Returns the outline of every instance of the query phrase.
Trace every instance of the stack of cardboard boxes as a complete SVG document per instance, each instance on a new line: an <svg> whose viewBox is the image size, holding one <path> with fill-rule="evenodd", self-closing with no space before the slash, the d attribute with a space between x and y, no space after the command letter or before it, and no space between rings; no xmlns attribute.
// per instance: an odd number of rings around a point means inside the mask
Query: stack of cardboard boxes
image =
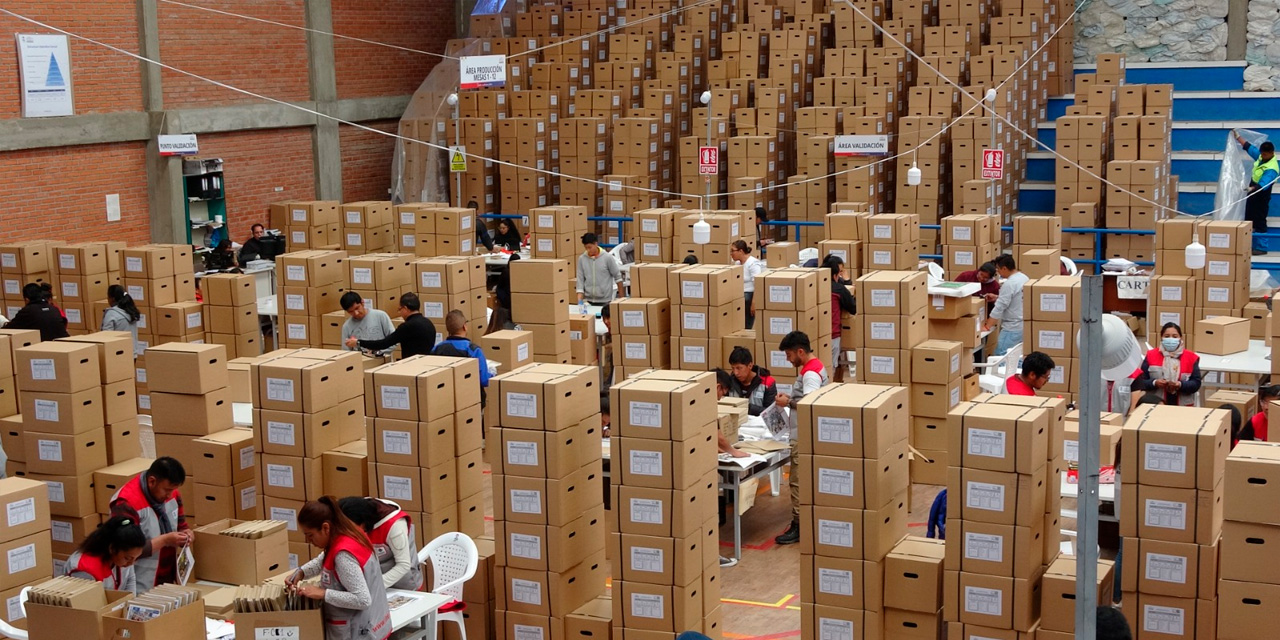
<svg viewBox="0 0 1280 640"><path fill-rule="evenodd" d="M884 638L899 637L942 638L944 634L943 605L945 542L939 539L909 536L899 541L884 561L884 612L883 616Z"/></svg>
<svg viewBox="0 0 1280 640"><path fill-rule="evenodd" d="M530 209L550 205L551 187L548 174L537 171L521 170L526 167L545 171L550 169L552 162L552 151L556 145L551 135L553 127L546 117L510 117L497 120L498 159L508 164L499 165L501 212L527 214Z"/></svg>
<svg viewBox="0 0 1280 640"><path fill-rule="evenodd" d="M63 243L55 241L39 240L0 245L0 280L3 284L2 297L6 317L11 318L26 304L22 294L23 287L29 283L52 283L56 265L52 263L55 247Z"/></svg>
<svg viewBox="0 0 1280 640"><path fill-rule="evenodd" d="M1280 443L1242 442L1229 455L1225 464L1224 522L1221 543L1221 565L1216 565L1214 557L1188 558L1179 557L1166 571L1154 575L1172 582L1172 578L1183 578L1183 591L1199 594L1199 588L1207 594L1215 585L1219 598L1217 617L1217 638L1224 640L1243 640L1264 635L1280 610L1276 597L1276 577L1268 570L1275 553L1271 548L1280 524L1274 481L1280 468ZM1217 584L1213 584L1214 567L1218 567Z"/></svg>
<svg viewBox="0 0 1280 640"><path fill-rule="evenodd" d="M257 520L261 518L261 509L258 497L258 464L253 429L236 427L191 440L190 447L180 451L165 451L158 454L186 458L191 476L198 480L189 483L185 503L197 505L193 522L198 526L224 520Z"/></svg>
<svg viewBox="0 0 1280 640"><path fill-rule="evenodd" d="M417 247L416 226L419 213L424 210L448 207L449 203L422 202L394 205L392 210L393 226L395 236L394 251L410 253L416 253Z"/></svg>
<svg viewBox="0 0 1280 640"><path fill-rule="evenodd" d="M772 372L780 380L791 381L798 369L787 360L785 352L780 349L780 341L791 331L802 331L809 337L812 353L826 364L830 359L832 326L830 313L834 312L830 305L831 273L829 269L784 268L766 270L756 275L753 301L756 311L754 329L756 342L753 351L755 361Z"/></svg>
<svg viewBox="0 0 1280 640"><path fill-rule="evenodd" d="M1177 206L1178 179L1171 172L1170 150L1172 126L1172 85L1168 84L1154 85L1122 85L1117 87L1116 116L1113 121L1112 161L1107 164L1107 178L1112 184L1107 194L1106 226L1112 228L1154 231L1156 222L1170 217L1171 209ZM1154 245L1150 236L1123 235L1109 237L1107 251L1109 257L1126 257L1135 261L1154 261Z"/></svg>
<svg viewBox="0 0 1280 640"><path fill-rule="evenodd" d="M614 331L615 365L636 371L648 368L686 368L672 365L671 355L679 355L674 336L672 301L666 298L631 297L617 300L610 304L611 319L617 318Z"/></svg>
<svg viewBox="0 0 1280 640"><path fill-rule="evenodd" d="M745 210L725 210L697 212L678 215L675 224L676 244L673 249L673 261L681 262L689 256L695 256L700 264L715 265L730 265L735 263L730 256L730 247L740 239L753 249L758 246L752 210ZM710 225L710 242L704 245L694 243L694 225L701 220Z"/></svg>
<svg viewBox="0 0 1280 640"><path fill-rule="evenodd" d="M25 475L23 433L23 419L20 413L20 403L16 373L16 349L38 343L40 339L39 332L34 330L0 329L0 445L6 453L5 476Z"/></svg>
<svg viewBox="0 0 1280 640"><path fill-rule="evenodd" d="M195 300L195 283L190 245L146 245L121 251L122 272L121 283L144 317L138 321L138 341L140 350L160 342L155 321L155 311L159 306Z"/></svg>
<svg viewBox="0 0 1280 640"><path fill-rule="evenodd" d="M786 170L780 164L779 142L776 127L757 131L750 135L734 135L729 140L726 158L729 193L736 194L729 197L729 207L737 209L753 209L757 206L763 206L772 218L777 211L777 201L774 189L765 189L776 185L780 170L785 180ZM766 104L762 96L757 96L757 104ZM753 125L758 114L749 112ZM778 100L781 96L774 90L773 99Z"/></svg>
<svg viewBox="0 0 1280 640"><path fill-rule="evenodd" d="M619 419L610 446L613 473L610 550L613 573L613 637L626 637L632 629L677 634L679 629L701 631L720 624L719 551L716 521L716 462L717 407L712 374L653 371L612 386L610 403Z"/></svg>
<svg viewBox="0 0 1280 640"><path fill-rule="evenodd" d="M1122 601L1138 636L1160 633L1183 637L1213 637L1217 610L1215 580L1220 534L1223 530L1226 459L1231 445L1229 412L1219 409L1146 405L1135 409L1124 426L1119 516L1123 544ZM1231 486L1236 495L1248 500L1250 491L1244 482ZM1220 570L1239 576L1232 568L1241 565L1224 562ZM1266 503L1249 503L1250 510ZM1248 561L1261 566L1256 557Z"/></svg>
<svg viewBox="0 0 1280 640"><path fill-rule="evenodd" d="M1023 301L1023 337L1024 353L1039 351L1048 355L1053 359L1055 366L1049 375L1049 381L1038 391L1038 395L1072 399L1079 390L1079 366L1077 336L1081 311L1081 280L1075 277L1055 275L1027 282L1024 286Z"/></svg>
<svg viewBox="0 0 1280 640"><path fill-rule="evenodd" d="M474 209L442 206L432 208L427 206L417 210L414 228L414 238L416 242L415 254L420 257L430 257L455 255L470 256L476 251L476 227L479 223Z"/></svg>
<svg viewBox="0 0 1280 640"><path fill-rule="evenodd" d="M999 232L996 218L985 214L959 214L944 218L942 222L943 265L948 278L953 279L963 272L976 270L984 263L995 257L999 252Z"/></svg>
<svg viewBox="0 0 1280 640"><path fill-rule="evenodd" d="M178 302L156 306L148 322L154 328L156 344L173 342L203 343L205 341L206 327L203 306L201 302L189 301L191 302Z"/></svg>
<svg viewBox="0 0 1280 640"><path fill-rule="evenodd" d="M108 464L115 464L141 455L141 447L136 394L134 360L132 356L132 337L123 332L97 332L65 339L59 341L96 345L99 355L103 419L105 426Z"/></svg>
<svg viewBox="0 0 1280 640"><path fill-rule="evenodd" d="M742 266L725 267L706 265L695 265L684 269L674 270L669 273L667 287L673 303L671 310L671 327L670 363L673 368L705 371L723 366L728 354L722 351L722 337L745 328L745 300L742 294ZM658 348L655 340L651 340L651 347ZM638 366L627 361L623 366Z"/></svg>
<svg viewBox="0 0 1280 640"><path fill-rule="evenodd" d="M417 291L413 286L414 270L411 263L416 259L412 253L376 253L349 257L346 262L346 280L350 290L360 295L366 308L382 310L392 317L398 317L399 299L403 293ZM339 309L331 310L322 329L322 342L339 349L341 323L339 323L336 337L333 331L323 331L333 325L328 320L335 319L341 312L341 319L345 322L346 312ZM438 318L432 317L434 323Z"/></svg>
<svg viewBox="0 0 1280 640"><path fill-rule="evenodd" d="M569 306L577 300L569 285L570 279L568 261L561 259L531 260L514 261L510 266L512 319L522 330L532 332L534 360L538 362L565 363L569 362L571 349L568 322Z"/></svg>
<svg viewBox="0 0 1280 640"><path fill-rule="evenodd" d="M1251 331L1251 322L1242 311L1250 300L1250 266L1252 242L1251 222L1213 221L1199 227L1207 252L1203 278L1199 283L1198 308L1194 314L1194 349L1205 354L1225 355L1247 350Z"/></svg>
<svg viewBox="0 0 1280 640"><path fill-rule="evenodd" d="M348 285L347 256L345 251L307 250L280 255L276 261L279 313L279 347L304 347L321 345L323 340L322 316L330 312L340 310L340 297Z"/></svg>
<svg viewBox="0 0 1280 640"><path fill-rule="evenodd" d="M1062 243L1062 218L1054 216L1026 215L1014 216L1014 257L1019 270L1027 274L1029 278L1034 279L1061 273Z"/></svg>
<svg viewBox="0 0 1280 640"><path fill-rule="evenodd" d="M119 260L118 249L110 252L106 242L89 242L59 246L54 249L56 277L59 285L57 291L60 305L66 315L68 333L75 335L98 329L101 322L101 314L94 318L92 302L106 299L107 288L119 280ZM114 274L109 271L109 258L113 258L116 269Z"/></svg>
<svg viewBox="0 0 1280 640"><path fill-rule="evenodd" d="M861 275L864 262L863 251L865 239L863 234L867 229L866 219L871 214L859 213L827 213L824 218L824 234L826 239L817 243L820 260L829 255L835 255L844 262L846 272L852 280Z"/></svg>
<svg viewBox="0 0 1280 640"><path fill-rule="evenodd" d="M52 572L50 534L51 527L48 488L41 483L30 479L12 478L0 479L0 501L9 516L9 523L0 534L0 549L8 557L7 570L0 577L0 601L6 605L0 613L0 618L19 629L27 629L21 593L24 589L48 580Z"/></svg>
<svg viewBox="0 0 1280 640"><path fill-rule="evenodd" d="M799 472L805 474L800 482L801 582L801 633L807 637L822 637L820 630L842 627L853 630L853 637L875 637L883 625L884 607L885 558L906 534L909 485L908 434L909 392L904 387L836 383L807 396L799 404L798 435Z"/></svg>
<svg viewBox="0 0 1280 640"><path fill-rule="evenodd" d="M960 343L938 340L926 340L911 348L910 385L912 391L910 444L914 449L910 467L911 481L919 484L946 485L946 470L950 462L951 455L947 429L947 415L952 407L962 399L967 399L964 387L964 378L973 368L966 349Z"/></svg>
<svg viewBox="0 0 1280 640"><path fill-rule="evenodd" d="M860 382L906 386L912 382L911 360L913 347L929 339L927 320L927 275L920 271L871 271L857 280L858 317L851 346L857 345L855 380ZM944 402L932 411L944 413L958 403L959 385L946 389L930 389L945 397L937 399Z"/></svg>
<svg viewBox="0 0 1280 640"><path fill-rule="evenodd" d="M491 379L487 418L489 462L492 468L495 554L494 586L496 603L495 624L498 637L514 638L518 630L548 638L561 637L565 617L604 592L606 517L600 487L602 470L599 444L598 373L594 368L549 364L535 364Z"/></svg>
<svg viewBox="0 0 1280 640"><path fill-rule="evenodd" d="M204 298L204 320L207 332L205 338L207 343L224 345L230 359L258 356L263 353L262 332L260 327L257 306L258 293L254 276L242 274L214 274L202 278L202 291Z"/></svg>
<svg viewBox="0 0 1280 640"><path fill-rule="evenodd" d="M560 203L571 206L584 206L594 211L602 208L601 190L597 184L588 180L600 181L609 171L610 166L609 155L612 131L611 124L622 113L620 92L595 89L579 92L573 99L571 117L561 120L559 127L559 154L561 171L568 175L576 176L587 180L562 180L560 184ZM595 67L598 82L600 67Z"/></svg>
<svg viewBox="0 0 1280 640"><path fill-rule="evenodd" d="M918 251L920 244L920 216L912 214L899 213L895 214L874 214L867 219L867 232L864 236L863 253L863 273L875 270L908 270L917 268L919 260Z"/></svg>
<svg viewBox="0 0 1280 640"><path fill-rule="evenodd" d="M364 201L344 204L339 207L342 243L342 248L352 255L357 255L399 250L396 240L395 225L392 216L392 203L387 201Z"/></svg>
<svg viewBox="0 0 1280 640"><path fill-rule="evenodd" d="M636 249L635 255L637 263L668 263L672 261L677 210L667 209L644 209L633 214L635 219L633 243Z"/></svg>
<svg viewBox="0 0 1280 640"><path fill-rule="evenodd" d="M416 291L419 295L423 314L435 325L439 340L447 336L445 321L447 314L453 310L460 310L467 319L468 335L473 338L482 336L487 327L487 312L488 292L486 288L486 266L483 256L442 256L437 258L416 260L410 266L412 270L412 281L403 288L405 292Z"/></svg>
<svg viewBox="0 0 1280 640"><path fill-rule="evenodd" d="M276 203L269 206L270 226L286 234L287 250L291 252L312 249L335 249L341 247L341 227L338 209L340 203L335 201L300 201Z"/></svg>
<svg viewBox="0 0 1280 640"><path fill-rule="evenodd" d="M465 158L465 170L461 177L461 193L455 193L457 185L452 176L449 182L451 197L458 202L477 202L479 214L499 213L498 166L481 158L492 158L496 156L498 146L497 129L494 118L500 116L491 112L476 117L451 118L436 121L437 128L444 126L444 138L450 145L458 144L474 156Z"/></svg>
<svg viewBox="0 0 1280 640"><path fill-rule="evenodd" d="M460 531L475 537L483 533L483 439L478 360L421 356L378 367L365 372L365 413L373 419L367 422L366 437L378 497L396 501L406 511L416 514L417 529L425 542L449 531Z"/></svg>
<svg viewBox="0 0 1280 640"><path fill-rule="evenodd" d="M530 228L530 249L532 258L562 259L568 262L570 277L576 277L576 258L582 250L581 236L588 231L587 211L586 207L576 206L552 206L535 208L529 212Z"/></svg>

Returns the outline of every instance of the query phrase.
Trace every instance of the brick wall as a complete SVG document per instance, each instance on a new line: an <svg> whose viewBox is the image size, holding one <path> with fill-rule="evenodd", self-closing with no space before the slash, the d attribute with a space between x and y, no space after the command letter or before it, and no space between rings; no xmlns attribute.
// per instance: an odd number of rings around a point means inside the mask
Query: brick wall
<svg viewBox="0 0 1280 640"><path fill-rule="evenodd" d="M310 99L305 31L213 13L161 2L158 7L161 56L166 64L243 89L280 100L303 101ZM253 98L165 69L162 75L165 108L206 107L259 102ZM203 0L200 5L215 9L298 26L305 26L304 0Z"/></svg>
<svg viewBox="0 0 1280 640"><path fill-rule="evenodd" d="M206 158L222 158L224 162L224 175L230 233L233 240L241 242L249 236L251 225L256 222L267 223L269 203L287 200L307 200L315 197L311 131L307 128L248 131L200 136L200 156Z"/></svg>
<svg viewBox="0 0 1280 640"><path fill-rule="evenodd" d="M74 241L105 239L142 243L150 241L147 186L144 143L138 142L17 151L0 154L0 196L5 206L0 218L0 242L47 238ZM119 222L106 222L105 196L114 193L120 195L122 218Z"/></svg>
<svg viewBox="0 0 1280 640"><path fill-rule="evenodd" d="M367 200L387 200L390 185L395 139L347 125L340 125L341 152L343 163L343 199L349 202ZM361 123L380 131L396 133L399 121L385 120Z"/></svg>
<svg viewBox="0 0 1280 640"><path fill-rule="evenodd" d="M142 101L139 62L135 59L90 43L70 38L71 75L76 114L142 110ZM3 3L6 9L31 18L135 53L139 50L135 3L130 1L93 2L91 11L85 11L84 0L17 0ZM0 73L0 118L16 118L21 116L20 83L14 34L38 34L50 31L6 15L0 15L0 60L4 61L5 72Z"/></svg>
<svg viewBox="0 0 1280 640"><path fill-rule="evenodd" d="M425 51L441 52L454 30L454 3L450 0L332 0L334 33ZM436 56L414 53L338 38L334 43L338 97L345 98L411 94L416 90L438 60Z"/></svg>

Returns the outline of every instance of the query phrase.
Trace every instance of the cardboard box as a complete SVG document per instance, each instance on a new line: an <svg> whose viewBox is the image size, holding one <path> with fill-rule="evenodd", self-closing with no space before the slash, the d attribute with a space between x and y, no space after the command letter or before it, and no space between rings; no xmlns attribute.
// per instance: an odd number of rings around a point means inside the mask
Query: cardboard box
<svg viewBox="0 0 1280 640"><path fill-rule="evenodd" d="M959 611L960 622L970 624L1020 631L1034 631L1036 622L1040 614L1041 598L1041 584L1039 572L1033 577L1022 579L947 571L945 578L946 609Z"/></svg>
<svg viewBox="0 0 1280 640"><path fill-rule="evenodd" d="M1234 497L1224 504L1224 518L1238 522L1280 525L1280 503L1276 502L1280 489L1280 443L1245 441L1238 444L1228 457L1225 464L1224 490Z"/></svg>
<svg viewBox="0 0 1280 640"><path fill-rule="evenodd" d="M24 427L28 432L39 432L69 435L76 435L105 427L102 390L92 388L75 393L48 393L31 391L23 392L21 400L21 411Z"/></svg>
<svg viewBox="0 0 1280 640"><path fill-rule="evenodd" d="M1137 469L1136 481L1142 485L1213 490L1222 479L1230 441L1229 413L1224 410L1146 405L1135 410L1125 424L1123 441L1135 445L1122 447L1124 469Z"/></svg>
<svg viewBox="0 0 1280 640"><path fill-rule="evenodd" d="M363 364L359 353L323 351L324 359L307 359L300 357L287 357L262 363L253 370L255 390L254 404L264 409L310 413L318 413L359 395L362 388Z"/></svg>
<svg viewBox="0 0 1280 640"><path fill-rule="evenodd" d="M946 558L946 570L960 570L980 574L1029 578L1042 566L1045 556L1044 541L1046 537L1044 518L1029 517L1026 525L993 524L967 520L958 520L955 529L958 543L949 548Z"/></svg>
<svg viewBox="0 0 1280 640"><path fill-rule="evenodd" d="M1076 590L1076 558L1072 556L1061 556L1045 570L1042 588L1042 599L1040 628L1052 631L1070 632L1075 630ZM1112 601L1114 590L1114 562L1106 560L1099 560L1096 569L1096 591L1100 606L1104 606Z"/></svg>
<svg viewBox="0 0 1280 640"><path fill-rule="evenodd" d="M548 432L517 429L495 428L501 453L501 460L494 466L496 471L506 475L536 478L563 479L579 470L583 460L588 459L591 452L587 437L588 431L585 424L581 424L556 432Z"/></svg>
<svg viewBox="0 0 1280 640"><path fill-rule="evenodd" d="M912 382L936 384L946 384L968 370L961 367L961 360L963 356L963 348L960 343L937 340L928 340L912 347Z"/></svg>
<svg viewBox="0 0 1280 640"><path fill-rule="evenodd" d="M49 502L51 515L75 518L83 517L98 510L98 506L94 473L88 473L76 476L46 475L27 473L27 478L43 482L49 487ZM108 512L110 493L102 499L102 512Z"/></svg>
<svg viewBox="0 0 1280 640"><path fill-rule="evenodd" d="M48 526L50 516L49 489L43 483L26 478L10 477L0 480L0 502L8 515L7 525L0 533L0 542L7 542L44 531Z"/></svg>
<svg viewBox="0 0 1280 640"><path fill-rule="evenodd" d="M948 414L948 429L951 435L949 450L960 454L952 460L959 467L1031 474L1044 465L1047 456L1052 414L1046 409L1028 408L991 404L967 404Z"/></svg>
<svg viewBox="0 0 1280 640"><path fill-rule="evenodd" d="M1269 613L1280 601L1280 586L1275 585L1223 580L1219 586L1216 637L1222 640L1242 640L1266 636L1274 622Z"/></svg>
<svg viewBox="0 0 1280 640"><path fill-rule="evenodd" d="M716 409L712 374L703 374L687 381L638 379L618 382L610 390L610 406L614 408L616 434L620 436L664 440L684 440L703 432L716 422Z"/></svg>
<svg viewBox="0 0 1280 640"><path fill-rule="evenodd" d="M193 603L144 622L128 621L123 608L114 610L103 616L103 637L131 638L133 640L162 640L168 638L198 638L204 628L205 622L203 601L199 600Z"/></svg>
<svg viewBox="0 0 1280 640"><path fill-rule="evenodd" d="M205 394L228 386L228 382L226 348L220 345L202 344L169 343L147 349L146 358L148 387L150 391L178 394Z"/></svg>
<svg viewBox="0 0 1280 640"><path fill-rule="evenodd" d="M100 362L97 345L69 342L47 342L14 349L14 362L20 390L59 393L73 393L96 387L101 384Z"/></svg>
<svg viewBox="0 0 1280 640"><path fill-rule="evenodd" d="M369 440L375 462L407 466L434 467L453 460L453 416L445 416L432 422L419 422L377 418L374 422L374 429Z"/></svg>
<svg viewBox="0 0 1280 640"><path fill-rule="evenodd" d="M62 341L94 344L98 346L101 377L102 383L109 383L133 379L133 368L134 364L133 343L131 336L126 332L99 332L91 334L66 338Z"/></svg>
<svg viewBox="0 0 1280 640"><path fill-rule="evenodd" d="M485 351L486 360L497 363L499 373L506 373L533 362L532 333L525 331L504 330L485 335L479 339Z"/></svg>
<svg viewBox="0 0 1280 640"><path fill-rule="evenodd" d="M263 454L261 462L262 466L262 490L264 495L286 499L303 501L313 499L321 494L323 472L320 459Z"/></svg>
<svg viewBox="0 0 1280 640"><path fill-rule="evenodd" d="M107 466L106 435L103 428L74 435L54 434L29 432L24 439L26 461L28 472L55 475L82 475Z"/></svg>
<svg viewBox="0 0 1280 640"><path fill-rule="evenodd" d="M1137 499L1131 502L1126 500L1121 506L1121 535L1173 542L1197 543L1205 545L1212 544L1220 534L1222 522L1222 484L1211 491L1141 485L1131 486L1131 491L1136 490Z"/></svg>
<svg viewBox="0 0 1280 640"><path fill-rule="evenodd" d="M1138 602L1132 625L1137 638L1161 638L1167 640L1190 640L1196 638L1226 638L1217 632L1217 621L1218 613L1215 601L1207 600L1179 599L1140 593L1135 595ZM1228 621L1228 629L1232 623Z"/></svg>
<svg viewBox="0 0 1280 640"><path fill-rule="evenodd" d="M811 482L801 484L801 503L855 509L873 509L892 500L899 487L909 484L909 462L906 442L902 441L891 448L889 452L875 459L838 458L825 456L806 456L801 465Z"/></svg>
<svg viewBox="0 0 1280 640"><path fill-rule="evenodd" d="M948 501L948 518L957 517L961 519L994 524L1012 524L1028 526L1045 513L1047 468L1042 467L1030 475L953 467L948 468L948 495L962 496L962 500Z"/></svg>
<svg viewBox="0 0 1280 640"><path fill-rule="evenodd" d="M243 522L231 519L210 523L195 530L196 539L192 547L196 554L196 579L228 584L243 585L261 584L268 578L286 570L288 561L288 540L284 525L257 539L249 539L220 535L221 531ZM234 558L234 562L219 561Z"/></svg>
<svg viewBox="0 0 1280 640"><path fill-rule="evenodd" d="M262 453L296 456L316 457L353 439L352 434L364 434L364 412L359 398L353 398L337 406L314 414L263 410L255 410L254 421L256 441Z"/></svg>
<svg viewBox="0 0 1280 640"><path fill-rule="evenodd" d="M1135 561L1126 561L1122 575L1124 591L1133 591L1170 597L1212 599L1216 596L1218 588L1219 544L1201 545L1134 538L1127 538L1123 541L1127 548L1136 549Z"/></svg>
<svg viewBox="0 0 1280 640"><path fill-rule="evenodd" d="M52 573L52 555L50 535L43 530L39 532L0 543L0 556L6 559L4 572L0 574L0 590L5 590L47 579Z"/></svg>
<svg viewBox="0 0 1280 640"><path fill-rule="evenodd" d="M909 432L905 408L908 402L907 391L902 388L869 387L857 385L830 385L802 399L797 405L799 428L810 434L808 438L800 438L797 451L801 453L821 453L832 456L846 456L852 458L877 458L893 450L894 446L908 438Z"/></svg>
<svg viewBox="0 0 1280 640"><path fill-rule="evenodd" d="M1247 351L1249 347L1251 324L1249 319L1224 316L1219 316L1214 318L1199 320L1195 326L1195 342L1196 350L1201 353L1216 355L1227 355Z"/></svg>
<svg viewBox="0 0 1280 640"><path fill-rule="evenodd" d="M355 495L359 496L370 495L369 476L369 462L367 452L367 442L362 440L346 444L333 450L324 452L322 456L323 476L323 488L325 495Z"/></svg>
<svg viewBox="0 0 1280 640"><path fill-rule="evenodd" d="M236 485L254 479L256 475L256 466L254 436L251 429L235 428L194 439L192 443L190 472L203 483L222 486Z"/></svg>
<svg viewBox="0 0 1280 640"><path fill-rule="evenodd" d="M200 526L224 519L259 520L262 514L257 493L257 480L253 479L233 486L208 485L200 482L188 483L190 487L186 495L187 518L192 519L195 512L194 523Z"/></svg>
<svg viewBox="0 0 1280 640"><path fill-rule="evenodd" d="M56 637L61 636L87 638L102 637L103 630L102 625L104 616L113 610L122 606L126 600L135 596L132 592L109 590L105 590L107 604L97 608L84 608L47 605L29 601L23 605L27 615L25 627L29 636L40 637Z"/></svg>
<svg viewBox="0 0 1280 640"><path fill-rule="evenodd" d="M298 638L322 637L324 633L324 622L321 609L304 611L288 611L264 613L235 613L236 640L254 640L265 637L271 637L275 634L285 634L296 633Z"/></svg>
<svg viewBox="0 0 1280 640"><path fill-rule="evenodd" d="M200 395L194 395L178 393L161 393L151 389L150 398L154 429L157 433L180 434L196 436L208 435L231 427L233 423L232 405L229 388L225 387Z"/></svg>
<svg viewBox="0 0 1280 640"><path fill-rule="evenodd" d="M714 466L717 452L715 435L708 429L703 434L680 441L673 441L620 437L614 439L616 455L622 483L631 486L684 490L696 484L705 470Z"/></svg>
<svg viewBox="0 0 1280 640"><path fill-rule="evenodd" d="M914 312L927 306L927 276L922 272L879 271L870 273L859 278L857 282L857 298L860 302L859 311L866 314L889 313L905 314Z"/></svg>
<svg viewBox="0 0 1280 640"><path fill-rule="evenodd" d="M884 603L886 607L908 611L928 613L936 613L942 606L943 563L946 545L939 540L909 536L897 544L885 560L885 570Z"/></svg>
<svg viewBox="0 0 1280 640"><path fill-rule="evenodd" d="M618 486L612 503L617 511L620 532L626 534L677 537L685 537L699 530L705 522L704 516L714 504L716 493L714 474L707 474L692 490L677 492L671 490L636 487Z"/></svg>

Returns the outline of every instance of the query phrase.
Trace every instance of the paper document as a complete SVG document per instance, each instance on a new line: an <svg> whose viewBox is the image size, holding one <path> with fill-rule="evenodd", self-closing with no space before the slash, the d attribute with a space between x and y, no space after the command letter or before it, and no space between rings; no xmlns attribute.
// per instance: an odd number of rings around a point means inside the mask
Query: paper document
<svg viewBox="0 0 1280 640"><path fill-rule="evenodd" d="M751 454L746 457L734 457L728 453L719 453L719 462L722 464L735 464L745 469L759 462L767 462L766 458L757 454Z"/></svg>
<svg viewBox="0 0 1280 640"><path fill-rule="evenodd" d="M181 585L186 585L193 574L195 561L190 545L184 545L178 553L177 558L177 583Z"/></svg>

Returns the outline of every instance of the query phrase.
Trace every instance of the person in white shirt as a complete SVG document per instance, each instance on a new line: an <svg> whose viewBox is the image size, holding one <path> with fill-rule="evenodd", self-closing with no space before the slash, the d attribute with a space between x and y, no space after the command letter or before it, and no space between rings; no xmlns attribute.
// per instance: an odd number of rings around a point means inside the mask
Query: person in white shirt
<svg viewBox="0 0 1280 640"><path fill-rule="evenodd" d="M755 316L755 312L753 300L754 294L754 278L765 269L765 263L750 254L752 250L749 244L742 240L738 240L731 245L730 252L731 258L743 266L743 281L745 296L745 306L746 310L745 323L745 329L752 329Z"/></svg>
<svg viewBox="0 0 1280 640"><path fill-rule="evenodd" d="M381 310L367 308L362 297L356 292L348 291L340 298L340 305L349 317L343 324L341 330L341 340L343 350L353 351L358 350L359 346L348 346L348 339L354 337L360 340L381 340L392 334L394 329L387 313Z"/></svg>
<svg viewBox="0 0 1280 640"><path fill-rule="evenodd" d="M1000 330L998 341L993 355L998 356L1004 355L1014 346L1023 341L1023 289L1029 278L1018 270L1014 258L1007 254L1001 254L993 262L1003 280L998 297L989 317L984 324L984 329L990 331L998 322Z"/></svg>

